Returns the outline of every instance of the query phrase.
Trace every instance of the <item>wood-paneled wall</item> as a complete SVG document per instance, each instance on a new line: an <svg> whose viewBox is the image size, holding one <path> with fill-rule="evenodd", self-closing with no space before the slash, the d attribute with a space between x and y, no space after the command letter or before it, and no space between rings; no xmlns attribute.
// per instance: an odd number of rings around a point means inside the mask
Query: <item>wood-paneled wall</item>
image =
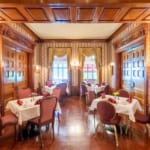
<svg viewBox="0 0 150 150"><path fill-rule="evenodd" d="M0 98L1 96L0 103L4 104L3 105L3 109L7 101L17 98L16 97L16 87L21 88L29 87L33 88L33 67L34 45L34 41L32 41L21 33L21 30L20 32L11 26L10 26L6 24L0 24L0 74Z"/></svg>
<svg viewBox="0 0 150 150"><path fill-rule="evenodd" d="M126 89L136 97L140 101L143 106L145 113L148 113L148 106L150 102L149 95L149 71L150 65L149 61L150 51L149 46L150 42L149 33L150 35L149 25L147 24L129 24L123 27L125 28L119 32L114 36L112 38L108 44L111 49L112 53L114 53L114 54L113 56L112 54L110 59L115 63L114 68L115 72L113 76L110 76L110 85L116 90L120 88L124 88ZM112 81L113 78L115 82Z"/></svg>

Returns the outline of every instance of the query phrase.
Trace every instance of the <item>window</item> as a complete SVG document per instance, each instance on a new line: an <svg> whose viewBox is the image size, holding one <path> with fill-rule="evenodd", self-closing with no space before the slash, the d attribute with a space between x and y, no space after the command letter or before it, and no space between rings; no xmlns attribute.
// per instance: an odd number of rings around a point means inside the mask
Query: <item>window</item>
<svg viewBox="0 0 150 150"><path fill-rule="evenodd" d="M67 56L61 57L54 56L54 59L52 67L52 79L55 84L62 83L62 82L66 82L68 79L68 67L67 60Z"/></svg>
<svg viewBox="0 0 150 150"><path fill-rule="evenodd" d="M97 81L97 71L95 61L95 56L91 56L89 57L85 57L85 60L83 70L83 80L90 81Z"/></svg>

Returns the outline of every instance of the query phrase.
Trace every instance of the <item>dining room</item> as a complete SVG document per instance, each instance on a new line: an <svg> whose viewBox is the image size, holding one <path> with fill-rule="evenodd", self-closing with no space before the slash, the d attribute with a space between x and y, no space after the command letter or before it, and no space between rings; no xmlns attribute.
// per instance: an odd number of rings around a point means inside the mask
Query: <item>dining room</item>
<svg viewBox="0 0 150 150"><path fill-rule="evenodd" d="M63 0L58 2L42 0L32 1L28 2L23 0L13 2L6 0L0 3L1 12L0 16L0 100L0 149L4 150L15 149L36 149L40 148L57 150L62 149L66 149L70 150L75 149L89 150L104 149L133 149L136 144L136 149L149 149L150 122L149 111L150 100L149 89L150 49L149 11L150 3L146 1L142 2L140 0L131 2L127 0L107 2L98 0L79 2L81 1L70 2ZM102 103L107 106L101 108ZM48 112L51 113L48 118ZM53 99L54 103L50 104Z"/></svg>

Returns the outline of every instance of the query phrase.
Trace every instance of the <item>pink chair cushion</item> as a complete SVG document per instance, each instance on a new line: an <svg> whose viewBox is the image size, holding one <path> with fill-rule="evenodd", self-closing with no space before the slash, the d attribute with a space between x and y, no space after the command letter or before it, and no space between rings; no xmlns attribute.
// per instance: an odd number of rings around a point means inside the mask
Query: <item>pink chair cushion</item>
<svg viewBox="0 0 150 150"><path fill-rule="evenodd" d="M116 115L115 110L115 109L112 104L109 103L105 101L100 101L97 105L97 112L99 113L101 122L105 124L111 124L115 125L119 123L121 118L120 116Z"/></svg>
<svg viewBox="0 0 150 150"><path fill-rule="evenodd" d="M139 114L141 113L136 113L135 116L136 121L142 123L150 123L150 116L149 115Z"/></svg>
<svg viewBox="0 0 150 150"><path fill-rule="evenodd" d="M18 97L19 99L24 98L30 97L32 93L30 88L25 88L27 89L18 89Z"/></svg>
<svg viewBox="0 0 150 150"><path fill-rule="evenodd" d="M53 81L46 81L46 85L50 87L54 85L52 82Z"/></svg>
<svg viewBox="0 0 150 150"><path fill-rule="evenodd" d="M128 98L129 96L129 95L128 91L124 90L125 89L121 89L117 92L119 92L119 96Z"/></svg>
<svg viewBox="0 0 150 150"><path fill-rule="evenodd" d="M11 115L8 115L1 117L1 122L3 127L4 126L10 124L17 124L18 121L16 117L15 116L10 114Z"/></svg>
<svg viewBox="0 0 150 150"><path fill-rule="evenodd" d="M92 102L95 98L95 93L93 91L89 91L86 93L87 95L88 100L87 98L88 101L88 105L91 105Z"/></svg>
<svg viewBox="0 0 150 150"><path fill-rule="evenodd" d="M40 117L35 118L30 120L30 122L32 122L38 125L40 125L45 124L54 119L54 111L56 107L57 99L58 98L52 97L47 97L46 99L42 99L40 103Z"/></svg>
<svg viewBox="0 0 150 150"><path fill-rule="evenodd" d="M60 100L61 93L61 89L59 88L55 88L54 90L53 88L53 92L52 95L57 97L58 100Z"/></svg>

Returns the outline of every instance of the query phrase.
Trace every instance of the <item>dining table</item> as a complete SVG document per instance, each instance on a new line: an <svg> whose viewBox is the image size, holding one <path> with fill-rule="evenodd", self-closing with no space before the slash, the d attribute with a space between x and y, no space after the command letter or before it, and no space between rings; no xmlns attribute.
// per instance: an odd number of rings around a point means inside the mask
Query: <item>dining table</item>
<svg viewBox="0 0 150 150"><path fill-rule="evenodd" d="M44 91L42 92L46 92L50 94L51 96L55 87L56 89L56 85L54 85L50 87L46 85L45 85L42 90Z"/></svg>
<svg viewBox="0 0 150 150"><path fill-rule="evenodd" d="M89 86L90 85L86 85L87 91L91 91L95 92L96 96L99 92L103 92L105 87L104 85L99 86L96 84L92 84Z"/></svg>
<svg viewBox="0 0 150 150"><path fill-rule="evenodd" d="M135 118L135 113L138 109L138 111L143 111L142 107L138 100L134 98L130 99L132 98L127 98L118 96L108 95L104 95L106 96L101 96L97 98L94 99L91 104L89 108L90 111L92 111L96 112L97 106L97 104L101 101L107 101L111 103L114 107L117 114L121 114L126 117L126 122L125 126L126 126L125 130L125 134L127 135L129 130L131 126L131 122L135 122L136 121ZM94 123L95 121L95 112L94 114Z"/></svg>
<svg viewBox="0 0 150 150"><path fill-rule="evenodd" d="M143 111L142 107L138 100L134 98L133 97L131 101L129 101L129 98L122 97L118 96L109 95L105 95L105 97L100 96L100 97L94 99L91 104L89 108L92 112L93 111L97 109L97 106L98 102L103 101L107 101L109 102L115 107L116 113L121 114L127 115L130 120L134 122L135 122L135 113L137 110L142 111ZM110 101L111 100L113 101Z"/></svg>
<svg viewBox="0 0 150 150"><path fill-rule="evenodd" d="M18 102L18 99L12 100L7 103L6 108L6 109L11 111L11 112L17 116L18 120L18 124L20 125L24 124L22 123L24 122L39 116L40 114L40 105L37 103L36 102L40 100L42 100L43 96L39 95L41 96L34 96L26 98L21 99L19 100L23 103L19 104ZM61 113L61 108L59 102L58 103L57 101L56 110L60 115Z"/></svg>
<svg viewBox="0 0 150 150"><path fill-rule="evenodd" d="M40 105L39 105L41 100L43 99L43 96L39 95L40 96L32 96L27 98L19 99L12 100L8 102L6 106L6 110L10 110L13 114L15 114L18 119L19 131L19 136L22 141L24 139L22 134L23 128L23 123L28 121L29 120L40 116ZM56 107L55 113L56 112L58 113L56 114L61 114L61 108L59 102L57 102Z"/></svg>

